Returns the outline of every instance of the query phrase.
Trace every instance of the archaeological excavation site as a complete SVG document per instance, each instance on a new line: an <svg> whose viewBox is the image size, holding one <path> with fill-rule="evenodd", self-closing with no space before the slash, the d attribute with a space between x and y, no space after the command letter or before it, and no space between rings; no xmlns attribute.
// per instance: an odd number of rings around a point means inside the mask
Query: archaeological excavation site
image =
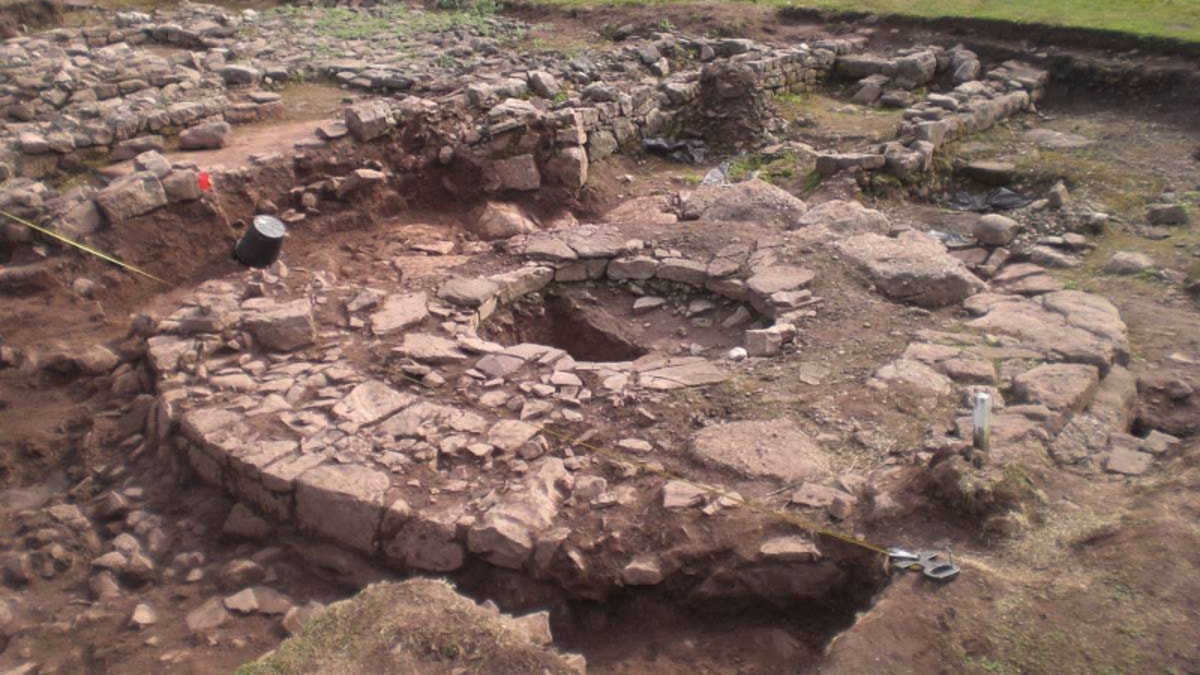
<svg viewBox="0 0 1200 675"><path fill-rule="evenodd" d="M783 4L326 0L277 1L3 0L0 16L0 675L209 673L982 674L1200 673L1200 43L1045 24L814 11Z"/></svg>

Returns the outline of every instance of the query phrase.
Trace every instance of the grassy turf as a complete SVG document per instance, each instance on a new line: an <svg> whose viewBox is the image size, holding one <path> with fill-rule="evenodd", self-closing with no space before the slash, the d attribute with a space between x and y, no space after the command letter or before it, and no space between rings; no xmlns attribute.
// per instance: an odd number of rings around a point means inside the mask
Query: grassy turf
<svg viewBox="0 0 1200 675"><path fill-rule="evenodd" d="M570 675L573 671L552 652L542 649L516 624L458 594L444 581L415 579L405 582L370 585L355 597L330 605L305 625L301 632L258 660L241 666L235 675L372 675L378 673L465 673Z"/></svg>
<svg viewBox="0 0 1200 675"><path fill-rule="evenodd" d="M840 11L855 11L923 17L960 17L978 19L991 19L1123 32L1146 37L1163 38L1200 43L1200 0L747 0L785 7L790 6ZM570 4L653 4L681 0L544 0L551 3Z"/></svg>

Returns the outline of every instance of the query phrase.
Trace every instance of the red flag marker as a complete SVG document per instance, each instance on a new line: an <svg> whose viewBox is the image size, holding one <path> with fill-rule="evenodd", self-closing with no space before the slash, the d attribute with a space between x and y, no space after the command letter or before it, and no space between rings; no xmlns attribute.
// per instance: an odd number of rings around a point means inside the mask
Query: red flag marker
<svg viewBox="0 0 1200 675"><path fill-rule="evenodd" d="M211 183L209 174L206 172L200 172L197 176L198 187L201 192L208 192L211 188Z"/></svg>

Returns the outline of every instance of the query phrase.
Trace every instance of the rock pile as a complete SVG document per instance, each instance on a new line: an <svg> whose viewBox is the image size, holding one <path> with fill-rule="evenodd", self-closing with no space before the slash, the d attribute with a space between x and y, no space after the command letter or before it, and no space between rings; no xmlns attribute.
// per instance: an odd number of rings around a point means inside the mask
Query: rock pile
<svg viewBox="0 0 1200 675"><path fill-rule="evenodd" d="M79 237L161 207L199 197L192 164L143 158L139 168L154 174L114 184L105 196L81 187L60 195L46 183L53 177L99 159L129 160L149 152L162 153L176 134L183 150L221 147L232 125L281 118L285 107L279 94L256 89L298 79L329 78L348 87L374 92L407 92L401 101L373 100L348 109L344 124L321 127L320 138L329 143L349 133L358 143L380 139L397 126L411 127L410 136L425 134L441 163L483 164L483 186L488 192L527 191L558 185L575 190L587 183L590 164L661 134L697 107L705 81L714 92L697 123L746 117L732 109L773 90L804 91L823 79L837 56L861 49L861 40L836 40L781 49L745 40L713 40L664 31L629 40L620 48L566 59L523 54L503 47L496 37L521 34L520 22L461 13L426 12L395 6L330 10L231 14L214 6L187 3L152 13L118 12L113 28L63 29L6 43L0 70L10 122L0 129L0 207ZM166 58L139 48L150 41L179 49ZM768 118L766 107L757 105L755 136ZM755 94L751 97L724 95L737 87ZM434 103L432 94L459 93ZM694 65L674 73L670 63Z"/></svg>

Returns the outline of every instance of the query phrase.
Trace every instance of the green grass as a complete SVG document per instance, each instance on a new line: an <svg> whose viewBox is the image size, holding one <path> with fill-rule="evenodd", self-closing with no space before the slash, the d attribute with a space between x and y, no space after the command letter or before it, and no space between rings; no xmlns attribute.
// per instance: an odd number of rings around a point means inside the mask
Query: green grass
<svg viewBox="0 0 1200 675"><path fill-rule="evenodd" d="M341 7L298 7L290 5L282 5L266 13L271 18L281 18L298 28L310 25L321 36L343 40L370 40L393 36L404 38L464 28L475 29L479 34L489 35L495 30L490 20L500 9L499 4L490 0L476 3L467 9L460 10L449 7L444 11L415 11L402 4L385 5L365 11L355 11Z"/></svg>
<svg viewBox="0 0 1200 675"><path fill-rule="evenodd" d="M870 108L848 103L838 97L824 93L808 92L803 93L783 92L772 95L771 100L779 113L786 120L806 120L808 125L806 129L810 134L835 136L843 140L849 138L871 142L876 142L894 138L902 117L902 111ZM806 139L811 142L822 142L820 138Z"/></svg>
<svg viewBox="0 0 1200 675"><path fill-rule="evenodd" d="M961 17L977 19L990 19L1081 28L1117 31L1145 37L1164 38L1200 43L1200 3L1195 0L749 0L784 7L807 7L825 10L866 12L921 17ZM547 2L563 4L659 4L676 0L542 0Z"/></svg>
<svg viewBox="0 0 1200 675"><path fill-rule="evenodd" d="M1081 187L1098 202L1109 212L1124 217L1137 217L1143 213L1152 196L1160 193L1165 185L1163 179L1140 170L1138 166L1122 162L1120 157L1097 147L1067 150L1038 149L1028 153L1015 162L1018 171L1039 182L1049 184L1062 179L1073 191Z"/></svg>
<svg viewBox="0 0 1200 675"><path fill-rule="evenodd" d="M747 179L755 171L760 172L760 178L765 181L777 185L782 184L796 177L797 158L791 152L784 152L775 156L769 156L756 153L744 156L731 163L729 170L730 179L734 182L739 182Z"/></svg>

